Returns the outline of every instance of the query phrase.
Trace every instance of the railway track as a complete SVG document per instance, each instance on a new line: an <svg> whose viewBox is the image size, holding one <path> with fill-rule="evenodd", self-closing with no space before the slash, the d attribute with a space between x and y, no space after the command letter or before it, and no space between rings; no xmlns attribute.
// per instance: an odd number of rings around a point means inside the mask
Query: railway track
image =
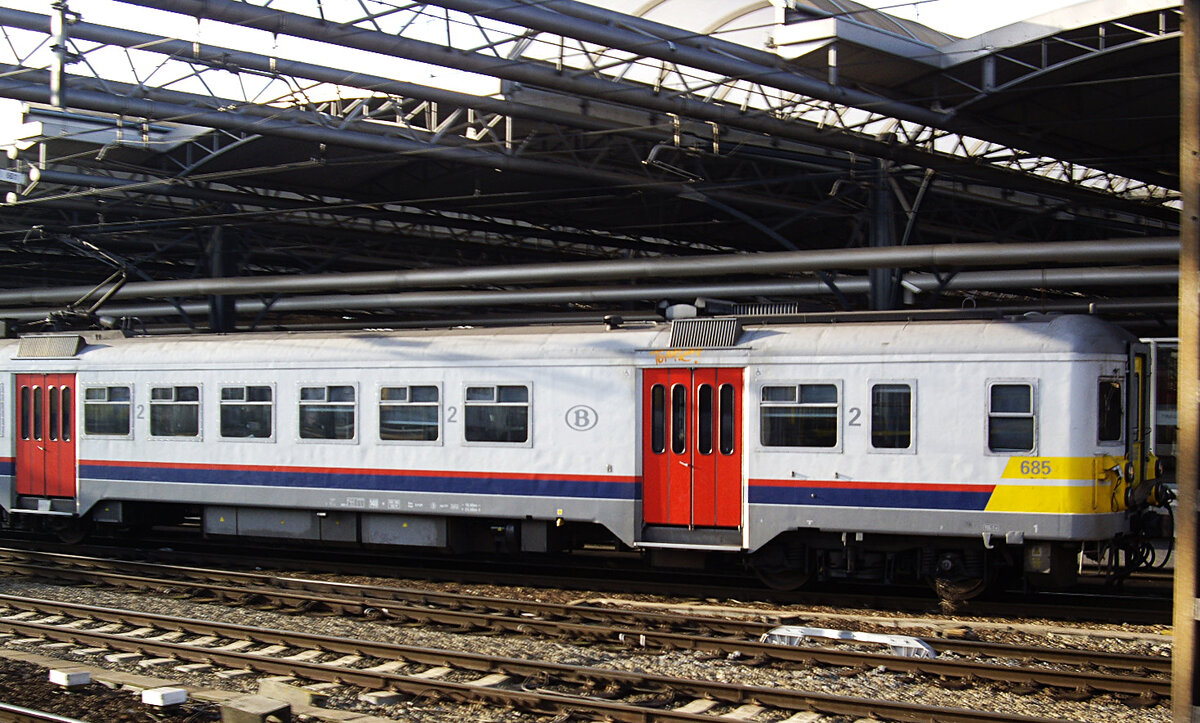
<svg viewBox="0 0 1200 723"><path fill-rule="evenodd" d="M938 638L924 640L938 655L937 659L913 658L862 650L862 646L790 646L761 641L762 636L778 626L804 622L799 618L768 615L753 619L621 609L604 606L550 603L386 586L352 584L260 574L98 559L42 553L7 553L0 560L1 572L61 581L97 583L176 596L229 601L244 605L268 605L283 611L311 614L322 612L362 616L397 623L441 626L464 632L489 632L618 645L651 650L696 651L764 664L814 665L853 669L882 669L893 673L925 676L971 684L986 683L1138 697L1147 706L1170 695L1170 658ZM0 604L10 603L9 598L0 595Z"/></svg>
<svg viewBox="0 0 1200 723"><path fill-rule="evenodd" d="M172 666L194 672L216 666L232 671L250 671L381 691L388 690L419 698L439 697L462 703L505 707L540 715L584 715L619 721L786 720L811 720L810 713L834 716L866 716L889 721L956 721L964 723L1035 722L1052 719L878 700L855 699L824 694L481 655L471 653L324 636L40 600L6 597L7 614L0 614L0 629L10 647L64 644L79 654L115 650L108 657Z"/></svg>

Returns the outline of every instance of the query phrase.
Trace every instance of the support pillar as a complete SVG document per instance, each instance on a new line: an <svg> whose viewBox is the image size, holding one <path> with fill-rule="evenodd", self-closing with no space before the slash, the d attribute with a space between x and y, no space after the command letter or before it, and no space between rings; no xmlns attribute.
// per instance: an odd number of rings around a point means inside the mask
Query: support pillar
<svg viewBox="0 0 1200 723"><path fill-rule="evenodd" d="M208 248L209 256L209 275L213 278L221 278L234 275L235 270L227 246L227 241L221 226L215 226L212 231ZM236 322L235 299L232 295L214 295L209 297L209 326L212 333L226 333L234 331Z"/></svg>
<svg viewBox="0 0 1200 723"><path fill-rule="evenodd" d="M1197 622L1200 617L1200 601L1197 597L1197 533L1198 525L1197 488L1200 475L1200 0L1184 0L1181 47L1180 84L1180 184L1183 205L1180 224L1179 293L1178 320L1179 338L1178 410L1179 416L1178 461L1178 503L1176 515L1176 552L1174 590L1174 642L1172 676L1172 711L1174 723L1195 723L1200 720L1200 685L1196 675Z"/></svg>
<svg viewBox="0 0 1200 723"><path fill-rule="evenodd" d="M887 163L881 159L878 163L878 175L869 195L869 236L870 246L874 248L893 247L897 245L895 222L893 212L892 192L888 174ZM893 310L897 308L899 287L897 269L874 268L869 270L870 291L869 298L871 310L880 311Z"/></svg>

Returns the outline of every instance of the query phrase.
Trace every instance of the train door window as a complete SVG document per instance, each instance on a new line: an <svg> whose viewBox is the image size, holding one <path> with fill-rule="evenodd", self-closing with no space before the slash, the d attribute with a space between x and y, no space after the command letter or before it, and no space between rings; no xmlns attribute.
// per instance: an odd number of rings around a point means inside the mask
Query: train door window
<svg viewBox="0 0 1200 723"><path fill-rule="evenodd" d="M714 442L714 428L713 407L714 403L712 386L708 384L701 384L697 391L698 402L697 407L698 412L697 431L697 451L704 456L712 453Z"/></svg>
<svg viewBox="0 0 1200 723"><path fill-rule="evenodd" d="M381 441L434 442L440 440L440 390L436 385L387 386L380 389L379 410L379 434Z"/></svg>
<svg viewBox="0 0 1200 723"><path fill-rule="evenodd" d="M129 436L131 432L132 396L130 386L102 386L86 388L84 394L84 432L89 435L112 436Z"/></svg>
<svg viewBox="0 0 1200 723"><path fill-rule="evenodd" d="M304 386L300 389L299 412L299 431L301 439L340 440L354 440L356 433L356 395L354 386L349 385Z"/></svg>
<svg viewBox="0 0 1200 723"><path fill-rule="evenodd" d="M763 447L773 447L837 448L839 442L839 385L826 383L811 383L782 386L763 386L761 393L760 420L760 437Z"/></svg>
<svg viewBox="0 0 1200 723"><path fill-rule="evenodd" d="M273 390L271 386L258 385L256 386L223 386L220 391L220 435L225 438L268 439L273 438Z"/></svg>
<svg viewBox="0 0 1200 723"><path fill-rule="evenodd" d="M878 450L911 450L913 446L914 409L913 400L913 386L909 383L876 383L871 386L871 447Z"/></svg>
<svg viewBox="0 0 1200 723"><path fill-rule="evenodd" d="M677 384L672 387L672 420L671 424L672 436L672 451L676 454L683 454L687 446L687 387Z"/></svg>
<svg viewBox="0 0 1200 723"><path fill-rule="evenodd" d="M72 418L73 404L72 387L65 386L61 388L61 437L62 441L67 442L71 441L73 424Z"/></svg>
<svg viewBox="0 0 1200 723"><path fill-rule="evenodd" d="M651 393L651 445L653 454L664 454L666 447L666 416L665 387L661 384L654 384Z"/></svg>
<svg viewBox="0 0 1200 723"><path fill-rule="evenodd" d="M1098 423L1097 434L1099 443L1119 443L1123 440L1125 424L1125 399L1121 380L1114 378L1100 378L1098 386Z"/></svg>
<svg viewBox="0 0 1200 723"><path fill-rule="evenodd" d="M60 389L56 386L52 386L48 388L48 441L58 441L59 437L60 399Z"/></svg>
<svg viewBox="0 0 1200 723"><path fill-rule="evenodd" d="M1035 449L1036 429L1036 420L1034 408L1034 386L1028 383L991 383L988 400L988 449L993 452L1009 453L1018 452L1031 452Z"/></svg>
<svg viewBox="0 0 1200 723"><path fill-rule="evenodd" d="M31 387L22 384L19 392L20 396L22 414L19 422L21 439L26 440L31 440Z"/></svg>
<svg viewBox="0 0 1200 723"><path fill-rule="evenodd" d="M150 403L150 437L200 437L200 391L198 385L178 386L152 387Z"/></svg>
<svg viewBox="0 0 1200 723"><path fill-rule="evenodd" d="M719 406L719 441L719 450L722 455L727 456L734 454L735 450L736 436L735 430L736 418L735 414L736 402L734 385L729 384L721 384L718 398Z"/></svg>
<svg viewBox="0 0 1200 723"><path fill-rule="evenodd" d="M467 442L511 443L523 444L530 442L529 425L530 387L525 385L498 385L494 386L467 386L464 401L464 434Z"/></svg>
<svg viewBox="0 0 1200 723"><path fill-rule="evenodd" d="M44 428L44 406L42 388L35 386L33 390L34 397L33 402L33 439L39 441L43 440Z"/></svg>

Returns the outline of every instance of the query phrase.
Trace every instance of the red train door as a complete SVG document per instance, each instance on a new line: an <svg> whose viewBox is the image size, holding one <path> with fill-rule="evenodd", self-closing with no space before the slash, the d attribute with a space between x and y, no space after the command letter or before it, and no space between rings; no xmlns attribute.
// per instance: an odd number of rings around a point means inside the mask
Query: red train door
<svg viewBox="0 0 1200 723"><path fill-rule="evenodd" d="M643 517L646 524L700 527L738 527L741 523L742 491L742 432L741 427L742 369L710 368L645 369L643 376Z"/></svg>
<svg viewBox="0 0 1200 723"><path fill-rule="evenodd" d="M16 490L18 494L45 497L74 497L76 493L76 461L74 415L75 374L18 374L16 378Z"/></svg>

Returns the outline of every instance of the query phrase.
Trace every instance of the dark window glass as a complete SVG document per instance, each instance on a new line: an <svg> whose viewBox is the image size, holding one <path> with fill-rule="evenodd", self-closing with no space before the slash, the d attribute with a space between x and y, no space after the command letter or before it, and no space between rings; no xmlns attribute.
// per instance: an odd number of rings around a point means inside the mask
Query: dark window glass
<svg viewBox="0 0 1200 723"><path fill-rule="evenodd" d="M1120 380L1112 380L1100 379L1098 390L1098 440L1102 442L1109 441L1118 441L1122 439L1124 426L1124 400L1122 386Z"/></svg>
<svg viewBox="0 0 1200 723"><path fill-rule="evenodd" d="M43 417L44 413L43 388L39 387L33 387L33 439L39 441L43 440L43 434L44 424Z"/></svg>
<svg viewBox="0 0 1200 723"><path fill-rule="evenodd" d="M150 432L152 436L163 437L194 437L199 436L200 425L199 386L176 386L174 387L157 387L151 389L150 420Z"/></svg>
<svg viewBox="0 0 1200 723"><path fill-rule="evenodd" d="M22 412L20 422L20 435L23 440L29 440L31 437L31 417L32 413L31 404L31 389L27 386L22 386L20 390L21 408Z"/></svg>
<svg viewBox="0 0 1200 723"><path fill-rule="evenodd" d="M683 454L687 447L687 388L676 384L672 389L672 410L671 427L672 449L675 454Z"/></svg>
<svg viewBox="0 0 1200 723"><path fill-rule="evenodd" d="M222 437L231 438L269 438L273 435L272 418L272 390L270 386L222 387L220 407L220 432Z"/></svg>
<svg viewBox="0 0 1200 723"><path fill-rule="evenodd" d="M132 409L130 388L121 386L90 388L85 391L84 418L84 432L90 435L129 435L131 428L131 413Z"/></svg>
<svg viewBox="0 0 1200 723"><path fill-rule="evenodd" d="M59 389L51 386L48 390L49 401L48 418L49 426L48 437L49 441L57 441L59 428Z"/></svg>
<svg viewBox="0 0 1200 723"><path fill-rule="evenodd" d="M838 443L838 393L836 384L802 384L795 387L763 387L763 401L760 412L761 443L765 446L828 448L836 447ZM784 394L783 389L792 389L792 394Z"/></svg>
<svg viewBox="0 0 1200 723"><path fill-rule="evenodd" d="M324 387L305 387L301 389L301 399L299 409L299 429L301 439L349 440L355 438L355 395L353 386L340 385Z"/></svg>
<svg viewBox="0 0 1200 723"><path fill-rule="evenodd" d="M654 384L651 391L651 444L653 454L660 454L665 453L666 441L666 421L665 398L665 388L660 384Z"/></svg>
<svg viewBox="0 0 1200 723"><path fill-rule="evenodd" d="M1028 452L1034 450L1035 432L1035 420L1032 401L1032 384L994 384L990 392L990 407L988 417L988 449L995 452Z"/></svg>
<svg viewBox="0 0 1200 723"><path fill-rule="evenodd" d="M72 391L70 387L62 387L62 409L61 407L62 418L61 437L63 441L70 441L72 437L73 419L72 415L73 403Z"/></svg>
<svg viewBox="0 0 1200 723"><path fill-rule="evenodd" d="M877 384L872 386L871 409L871 441L873 447L883 449L908 449L911 445L912 395L911 387L906 384Z"/></svg>
<svg viewBox="0 0 1200 723"><path fill-rule="evenodd" d="M735 391L733 385L725 384L720 386L719 397L719 418L720 422L719 447L722 455L732 455L735 450L735 426L736 422L735 413Z"/></svg>
<svg viewBox="0 0 1200 723"><path fill-rule="evenodd" d="M698 450L700 454L707 455L712 453L714 433L713 426L714 421L713 408L713 390L710 384L702 384L698 390L698 417L697 434Z"/></svg>
<svg viewBox="0 0 1200 723"><path fill-rule="evenodd" d="M464 408L464 433L466 441L479 442L522 443L529 441L529 391L527 386L508 385L496 387L468 387Z"/></svg>
<svg viewBox="0 0 1200 723"><path fill-rule="evenodd" d="M382 387L379 411L379 427L380 439L390 441L437 441L440 437L439 425L440 411L438 390L436 386L423 385L410 387Z"/></svg>

